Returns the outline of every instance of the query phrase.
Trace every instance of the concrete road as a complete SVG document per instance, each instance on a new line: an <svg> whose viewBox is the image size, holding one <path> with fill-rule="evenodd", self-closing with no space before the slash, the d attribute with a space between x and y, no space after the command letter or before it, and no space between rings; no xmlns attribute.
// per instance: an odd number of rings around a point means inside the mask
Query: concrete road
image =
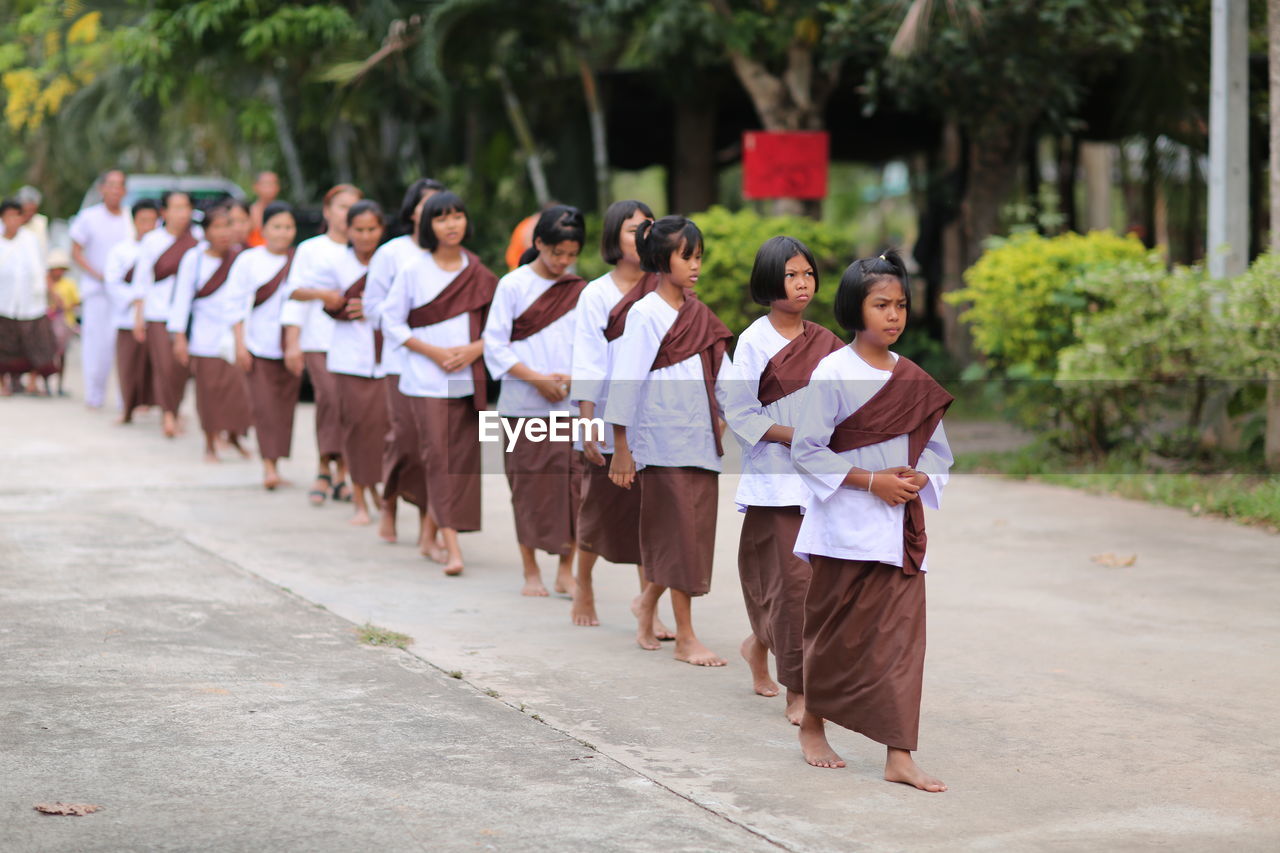
<svg viewBox="0 0 1280 853"><path fill-rule="evenodd" d="M348 506L307 506L311 408L300 407L288 491L263 493L256 461L203 465L195 433L164 441L153 418L124 429L68 400L0 400L0 755L0 850L226 849L893 850L1280 850L1280 725L1280 537L1170 509L982 476L957 477L930 522L929 640L919 762L952 788L936 796L881 781L882 748L850 732L832 732L848 769L816 770L803 763L779 700L756 697L735 648L748 630L737 581L733 477L723 477L714 590L694 605L700 635L732 661L722 670L697 669L635 646L627 606L637 587L632 567L598 566L599 628L571 626L567 598L524 599L506 489L496 457L486 458L485 532L466 536L467 573L447 579L407 543L412 518L401 512L402 543L392 547L347 524ZM368 622L411 635L411 654L358 646L351 625ZM104 812L84 818L40 817L30 805L54 799L100 803ZM1090 560L1102 552L1138 556L1134 566L1112 569Z"/></svg>

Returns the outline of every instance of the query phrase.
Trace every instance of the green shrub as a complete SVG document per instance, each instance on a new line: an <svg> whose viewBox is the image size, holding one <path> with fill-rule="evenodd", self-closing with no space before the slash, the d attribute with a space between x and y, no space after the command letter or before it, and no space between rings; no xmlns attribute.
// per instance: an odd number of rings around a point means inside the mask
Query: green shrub
<svg viewBox="0 0 1280 853"><path fill-rule="evenodd" d="M1259 257L1244 274L1231 281L1227 288L1224 312L1232 334L1231 351L1233 369L1246 378L1280 378L1280 255L1267 254Z"/></svg>
<svg viewBox="0 0 1280 853"><path fill-rule="evenodd" d="M971 327L976 346L986 359L987 367L998 375L1048 380L1055 376L1059 351L1077 341L1074 319L1089 308L1089 298L1077 287L1080 277L1092 269L1126 261L1144 264L1154 270L1163 268L1158 255L1147 251L1134 236L1120 237L1109 231L1081 234L1070 233L1048 239L1029 231L993 240L979 260L964 275L966 287L944 297L949 303L968 305L959 318Z"/></svg>

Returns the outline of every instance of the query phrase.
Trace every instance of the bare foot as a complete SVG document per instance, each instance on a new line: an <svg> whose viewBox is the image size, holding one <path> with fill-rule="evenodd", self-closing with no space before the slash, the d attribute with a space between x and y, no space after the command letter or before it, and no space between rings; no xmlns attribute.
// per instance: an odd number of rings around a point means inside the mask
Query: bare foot
<svg viewBox="0 0 1280 853"><path fill-rule="evenodd" d="M776 697L780 691L778 686L769 675L768 664L768 650L753 633L743 641L740 647L740 653L748 664L752 675L754 693L766 697Z"/></svg>
<svg viewBox="0 0 1280 853"><path fill-rule="evenodd" d="M464 570L464 563L460 555L452 558L444 565L443 572L446 576L457 576L462 574Z"/></svg>
<svg viewBox="0 0 1280 853"><path fill-rule="evenodd" d="M278 474L273 473L265 476L263 482L264 488L269 491L273 491L282 485L283 481Z"/></svg>
<svg viewBox="0 0 1280 853"><path fill-rule="evenodd" d="M682 642L677 638L674 655L675 659L695 666L716 667L727 666L727 661L718 656L697 640Z"/></svg>
<svg viewBox="0 0 1280 853"><path fill-rule="evenodd" d="M524 586L522 590L522 595L533 597L545 597L549 595L548 591L539 577L530 579L527 578Z"/></svg>
<svg viewBox="0 0 1280 853"><path fill-rule="evenodd" d="M384 502L381 515L378 535L383 541L393 544L397 541L396 518L394 508L390 506L389 502Z"/></svg>
<svg viewBox="0 0 1280 853"><path fill-rule="evenodd" d="M239 444L238 438L232 436L229 441L230 446L237 451L237 452L242 459L247 460L251 458L252 454L248 449Z"/></svg>
<svg viewBox="0 0 1280 853"><path fill-rule="evenodd" d="M206 450L203 457L205 463L216 464L221 461L215 452L211 450Z"/></svg>
<svg viewBox="0 0 1280 853"><path fill-rule="evenodd" d="M568 573L558 573L556 580L553 586L555 592L559 594L574 595L576 584L571 571Z"/></svg>
<svg viewBox="0 0 1280 853"><path fill-rule="evenodd" d="M659 619L656 609L651 620L650 632L655 639L661 641L670 641L675 639L675 634ZM631 607L632 615L638 618L642 597L638 595L633 600Z"/></svg>
<svg viewBox="0 0 1280 853"><path fill-rule="evenodd" d="M655 634L653 628L654 616L641 606L643 598L638 598L632 605L632 610L637 620L637 628L636 641L638 646L645 650L659 650L661 646L659 639Z"/></svg>
<svg viewBox="0 0 1280 853"><path fill-rule="evenodd" d="M576 583L571 612L571 618L574 625L586 627L596 626L600 625L595 607L593 588L591 584L580 581Z"/></svg>
<svg viewBox="0 0 1280 853"><path fill-rule="evenodd" d="M114 420L115 425L128 425L132 424L132 417L122 414Z"/></svg>
<svg viewBox="0 0 1280 853"><path fill-rule="evenodd" d="M357 511L349 523L354 526L367 526L371 524L371 519L367 512L368 511Z"/></svg>
<svg viewBox="0 0 1280 853"><path fill-rule="evenodd" d="M805 708L804 695L788 688L786 698L787 703L785 711L785 716L792 725L799 726L805 713Z"/></svg>
<svg viewBox="0 0 1280 853"><path fill-rule="evenodd" d="M447 549L434 543L431 543L420 546L420 553L433 562L444 565L448 560L448 553Z"/></svg>
<svg viewBox="0 0 1280 853"><path fill-rule="evenodd" d="M902 749L888 748L884 777L888 781L906 784L927 792L944 792L949 789L942 781L924 772L915 762L910 752Z"/></svg>
<svg viewBox="0 0 1280 853"><path fill-rule="evenodd" d="M812 766L822 768L845 768L847 763L830 747L825 734L825 722L822 718L806 712L800 724L799 739L805 761Z"/></svg>

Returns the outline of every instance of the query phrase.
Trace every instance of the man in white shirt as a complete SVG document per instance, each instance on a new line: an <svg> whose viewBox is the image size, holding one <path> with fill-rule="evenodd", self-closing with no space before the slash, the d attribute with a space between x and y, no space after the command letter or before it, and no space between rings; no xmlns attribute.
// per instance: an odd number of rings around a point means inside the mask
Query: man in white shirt
<svg viewBox="0 0 1280 853"><path fill-rule="evenodd" d="M81 347L85 402L91 409L101 408L104 403L106 387L111 370L116 340L110 297L104 284L104 272L108 255L116 245L132 238L132 227L127 211L121 206L125 193L126 176L121 170L112 170L103 174L98 183L103 201L80 212L71 226L72 257L81 270L80 289L82 302Z"/></svg>
<svg viewBox="0 0 1280 853"><path fill-rule="evenodd" d="M42 260L49 253L48 217L38 212L43 198L42 193L35 187L28 185L20 188L15 195L15 199L22 205L22 228L32 233L36 238Z"/></svg>

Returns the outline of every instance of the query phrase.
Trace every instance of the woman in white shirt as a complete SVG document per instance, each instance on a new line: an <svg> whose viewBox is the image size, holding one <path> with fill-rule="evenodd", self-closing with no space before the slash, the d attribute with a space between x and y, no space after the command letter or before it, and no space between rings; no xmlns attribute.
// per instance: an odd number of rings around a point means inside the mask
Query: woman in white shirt
<svg viewBox="0 0 1280 853"><path fill-rule="evenodd" d="M294 414L300 387L300 376L286 368L283 358L281 312L284 299L283 287L293 256L293 241L296 235L296 221L292 210L286 203L274 202L263 212L263 233L265 244L242 252L233 264L228 285L239 295L241 331L236 340L237 363L247 370L253 423L264 468L264 488L274 490L285 482L279 475L278 460L290 456Z"/></svg>
<svg viewBox="0 0 1280 853"><path fill-rule="evenodd" d="M669 587L676 622L675 659L698 666L724 666L727 662L703 645L692 628L691 599L709 592L712 573L723 423L716 398L715 381L723 363L726 343L732 334L694 293L699 278L703 241L698 227L685 217L668 216L636 230L636 242L644 269L659 274L658 288L638 301L629 314L612 370L604 419L614 426L614 453L609 474L617 485L630 489L638 478L640 490L640 545L647 585L637 612L637 644L651 651L661 647L652 629L659 598Z"/></svg>
<svg viewBox="0 0 1280 853"><path fill-rule="evenodd" d="M844 272L835 301L835 320L855 335L854 342L824 358L815 369L792 439L792 459L810 491L794 551L813 566L805 603L803 682L806 705L798 736L806 762L819 767L846 766L825 739L824 720L829 719L887 746L884 778L931 792L946 791L945 785L919 768L911 754L917 747L925 641L925 554L924 503L936 509L953 460L941 422L952 397L914 363L889 351L901 336L909 317L910 291L906 270L895 252L855 262Z"/></svg>
<svg viewBox="0 0 1280 853"><path fill-rule="evenodd" d="M340 184L328 189L323 200L324 232L298 244L286 284L281 317L284 328L284 362L298 376L305 369L315 396L314 424L318 454L316 478L308 495L313 505L322 505L331 495L334 500L352 501L351 487L346 483L346 465L342 455L342 428L340 423L335 379L327 368L327 354L333 334L334 319L325 313L322 301L327 288L319 286L319 278L337 259L348 251L347 214L351 206L364 196L359 189L349 184Z"/></svg>
<svg viewBox="0 0 1280 853"><path fill-rule="evenodd" d="M463 245L471 232L465 205L457 195L446 191L433 194L421 210L419 240L424 251L416 260L401 269L383 305L382 317L389 348L405 350L399 383L415 417L415 433L421 440L420 457L426 473L428 512L441 534L445 554L427 554L444 563L445 574L458 575L465 569L458 534L481 529L481 468L478 412L487 406L481 334L497 285L497 277Z"/></svg>
<svg viewBox="0 0 1280 853"><path fill-rule="evenodd" d="M657 286L658 276L641 268L634 235L642 223L654 220L650 208L641 201L617 201L604 212L601 242L601 255L614 269L587 285L579 299L574 342L570 402L578 404L580 416L587 420L603 415L606 406L608 378L630 307ZM598 556L617 564L636 563L642 594L646 584L641 563L639 536L639 489L621 489L608 478L613 452L612 427L606 425L603 443L585 435L581 443L583 468L582 495L577 522L578 565L571 618L575 625L594 626L599 624L595 606L592 571ZM674 639L674 633L657 621L653 630L658 639ZM639 595L632 603L633 614L639 604Z"/></svg>
<svg viewBox="0 0 1280 853"><path fill-rule="evenodd" d="M160 206L154 200L141 199L132 206L131 216L136 237L116 244L109 253L103 268L103 281L111 306L111 314L116 333L115 357L118 383L121 397L121 412L118 423L130 424L136 409L155 404L154 390L145 343L145 330L136 327L134 304L136 300L134 282L142 239L157 226Z"/></svg>
<svg viewBox="0 0 1280 853"><path fill-rule="evenodd" d="M388 424L383 378L379 364L383 347L381 332L377 331L364 315L361 301L367 286L369 264L385 232L385 216L377 202L362 200L349 207L345 229L350 245L346 251L331 260L328 266L317 270L314 286L326 293L321 302L326 313L335 320L326 365L335 382L342 438L342 454L354 487L354 515L350 523L360 526L370 525L369 500L377 501Z"/></svg>
<svg viewBox="0 0 1280 853"><path fill-rule="evenodd" d="M793 552L807 490L791 464L790 449L793 428L803 406L810 374L822 358L844 345L836 335L803 317L819 285L816 261L808 248L794 237L778 236L764 242L755 259L748 289L754 302L769 307L769 313L753 322L737 339L733 360L722 377L726 422L743 447L743 463L735 502L743 515L738 557L740 579L752 632L743 642L740 650L750 667L756 694L775 697L780 690L769 675L768 655L771 650L776 658L778 680L787 690L786 717L798 726L803 712L802 660L804 603L811 568Z"/></svg>
<svg viewBox="0 0 1280 853"><path fill-rule="evenodd" d="M524 575L523 595L548 596L535 558L538 549L560 557L554 587L557 593L571 593L576 514L579 500L581 463L570 442L550 439L550 416L557 412L564 418L572 411L568 401L576 302L586 282L569 272L586 240L582 213L573 207L558 205L542 212L534 230L534 246L521 258L523 264L500 279L484 332L484 358L493 377L503 380L497 410L520 434L504 457ZM529 440L523 429L540 430L546 441Z"/></svg>
<svg viewBox="0 0 1280 853"><path fill-rule="evenodd" d="M52 364L56 354L56 343L47 315L47 289L45 265L35 235L29 230L22 228L22 205L14 199L5 199L0 204L0 347L0 392L7 396L14 392L13 378ZM33 371L29 391L35 391L35 375Z"/></svg>
<svg viewBox="0 0 1280 853"><path fill-rule="evenodd" d="M173 337L175 358L182 367L190 367L195 379L197 411L205 438L205 461L218 462L217 441L223 436L244 459L250 455L239 443L240 438L247 435L251 422L247 382L243 368L236 365L237 326L242 330L242 297L228 283L231 269L239 251L232 219L232 204L222 203L209 208L204 219L205 240L183 256L177 275L167 329Z"/></svg>
<svg viewBox="0 0 1280 853"><path fill-rule="evenodd" d="M427 511L426 477L421 458L421 447L409 399L398 389L407 351L403 347L384 345L382 369L388 380L385 384L391 438L385 446L382 476L382 508L379 537L392 544L397 540L396 520L398 499L402 498L417 507L419 512L418 545L423 554L439 553L438 532ZM418 243L418 226L423 205L430 196L445 189L441 183L429 178L421 178L409 186L402 201L399 218L401 226L408 232L381 245L371 259L366 287L361 304L365 317L386 335L387 331L381 317L383 304L399 271L418 259L424 251Z"/></svg>

